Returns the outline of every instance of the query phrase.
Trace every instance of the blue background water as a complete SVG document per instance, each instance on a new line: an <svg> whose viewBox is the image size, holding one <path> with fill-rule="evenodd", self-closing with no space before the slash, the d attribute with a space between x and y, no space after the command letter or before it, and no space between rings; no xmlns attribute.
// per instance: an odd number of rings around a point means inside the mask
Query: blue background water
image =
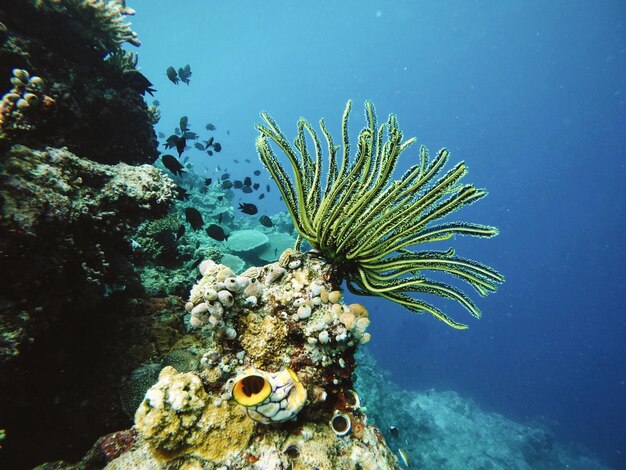
<svg viewBox="0 0 626 470"><path fill-rule="evenodd" d="M296 2L280 1L246 2L135 0L130 3L139 13L131 20L143 43L139 50L141 70L155 83L163 115L157 128L169 135L183 114L188 115L192 129L205 137L204 124L213 121L224 150L212 157L193 151L187 153L198 171L212 173L218 164L236 177L249 175L258 165L254 147L259 110L268 110L290 136L300 115L315 122L323 115L336 135L345 100L354 99L353 128L356 133L362 124L362 101L373 99L381 119L391 112L398 115L403 130L434 151L446 145L455 160L466 160L471 170L467 180L490 190L490 196L458 214L458 219L498 225L502 234L493 240L455 239L457 253L496 266L508 279L497 294L478 301L485 317L477 322L455 305L443 304L455 319L470 323L469 331L457 332L426 316L415 316L387 302L363 299L373 313L372 341L368 347L403 387L451 389L476 400L482 407L522 421L556 422L559 436L587 445L615 467L626 467L626 312L626 251L623 244L626 221L626 105L626 3L620 0L549 2L527 0L487 1L340 1ZM191 86L171 84L164 75L166 67L192 65ZM270 214L283 209L279 200L266 198L261 211ZM416 155L417 146L405 154L400 166L406 168Z"/></svg>

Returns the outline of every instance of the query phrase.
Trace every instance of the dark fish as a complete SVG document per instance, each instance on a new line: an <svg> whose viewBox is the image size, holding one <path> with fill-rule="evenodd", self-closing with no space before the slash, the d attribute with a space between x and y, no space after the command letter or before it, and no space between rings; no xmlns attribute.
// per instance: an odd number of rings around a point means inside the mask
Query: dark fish
<svg viewBox="0 0 626 470"><path fill-rule="evenodd" d="M202 151L204 151L204 146L200 143L196 142L195 144L194 142L194 147L199 150Z"/></svg>
<svg viewBox="0 0 626 470"><path fill-rule="evenodd" d="M213 152L210 150L208 150L207 153L210 157L211 156L213 155Z"/></svg>
<svg viewBox="0 0 626 470"><path fill-rule="evenodd" d="M176 149L180 157L186 147L186 141L185 137L180 137L178 140L177 144L176 142Z"/></svg>
<svg viewBox="0 0 626 470"><path fill-rule="evenodd" d="M205 143L205 149L207 149L213 145L214 137L210 137Z"/></svg>
<svg viewBox="0 0 626 470"><path fill-rule="evenodd" d="M217 142L213 144L213 147L216 152L220 152L222 148L220 143L217 143Z"/></svg>
<svg viewBox="0 0 626 470"><path fill-rule="evenodd" d="M218 223L222 223L222 219L223 213L219 213L218 218Z"/></svg>
<svg viewBox="0 0 626 470"><path fill-rule="evenodd" d="M203 258L198 258L200 259L195 260L190 267L192 270L196 268L200 265L203 260Z"/></svg>
<svg viewBox="0 0 626 470"><path fill-rule="evenodd" d="M266 191L269 192L270 192L270 186L268 183L266 186Z"/></svg>
<svg viewBox="0 0 626 470"><path fill-rule="evenodd" d="M239 205L239 209L244 213L250 215L255 215L258 211L256 205L249 203L240 203Z"/></svg>
<svg viewBox="0 0 626 470"><path fill-rule="evenodd" d="M189 193L183 188L177 185L176 190L176 194L175 198L180 201L184 201L189 199Z"/></svg>
<svg viewBox="0 0 626 470"><path fill-rule="evenodd" d="M227 180L226 180L222 182L222 188L225 189L229 189L233 187L233 183L231 181Z"/></svg>
<svg viewBox="0 0 626 470"><path fill-rule="evenodd" d="M263 215L259 218L259 221L263 226L268 227L272 227L273 225L273 224L269 216L265 215Z"/></svg>
<svg viewBox="0 0 626 470"><path fill-rule="evenodd" d="M235 180L233 186L237 189L241 189L243 185L243 183L239 180Z"/></svg>
<svg viewBox="0 0 626 470"><path fill-rule="evenodd" d="M259 198L259 200L264 199L265 195L265 193L261 193L259 196L258 200Z"/></svg>
<svg viewBox="0 0 626 470"><path fill-rule="evenodd" d="M182 116L179 121L179 124L181 132L185 133L188 129L188 117L186 116Z"/></svg>
<svg viewBox="0 0 626 470"><path fill-rule="evenodd" d="M216 129L216 127L211 123L207 123L205 127L207 128L205 129L212 131Z"/></svg>
<svg viewBox="0 0 626 470"><path fill-rule="evenodd" d="M184 157L182 161L184 163L182 164L186 164L189 161L189 157L187 156L185 157Z"/></svg>
<svg viewBox="0 0 626 470"><path fill-rule="evenodd" d="M185 131L183 135L183 137L184 137L189 140L196 140L198 137L196 133L191 131Z"/></svg>
<svg viewBox="0 0 626 470"><path fill-rule="evenodd" d="M184 235L185 231L185 226L183 223L179 228L176 234L176 240L178 240Z"/></svg>
<svg viewBox="0 0 626 470"><path fill-rule="evenodd" d="M230 131L229 130L226 131L228 136L229 134L230 136Z"/></svg>
<svg viewBox="0 0 626 470"><path fill-rule="evenodd" d="M153 94L156 90L152 87L155 86L140 72L136 70L132 70L124 73L124 77L129 85L129 87L144 96L146 92L153 96Z"/></svg>
<svg viewBox="0 0 626 470"><path fill-rule="evenodd" d="M206 229L206 231L207 235L214 239L218 241L222 241L227 240L228 236L224 232L223 228L216 224L210 224Z"/></svg>
<svg viewBox="0 0 626 470"><path fill-rule="evenodd" d="M212 182L212 178L205 178L204 180L204 184L207 186L211 184Z"/></svg>
<svg viewBox="0 0 626 470"><path fill-rule="evenodd" d="M233 159L234 164L235 163L239 163L239 160L237 159Z"/></svg>
<svg viewBox="0 0 626 470"><path fill-rule="evenodd" d="M251 186L252 182L250 177L245 177L243 183L246 186Z"/></svg>
<svg viewBox="0 0 626 470"><path fill-rule="evenodd" d="M252 173L256 176L259 176L261 174L260 170L256 170Z"/></svg>
<svg viewBox="0 0 626 470"><path fill-rule="evenodd" d="M252 186L254 190L258 190L260 185L258 184L260 183L254 183L253 186Z"/></svg>
<svg viewBox="0 0 626 470"><path fill-rule="evenodd" d="M174 83L174 84L178 84L179 81L176 70L174 69L175 68L171 66L167 68L166 72L168 79Z"/></svg>
<svg viewBox="0 0 626 470"><path fill-rule="evenodd" d="M251 163L250 159L246 158L245 161L247 163Z"/></svg>
<svg viewBox="0 0 626 470"><path fill-rule="evenodd" d="M191 69L189 64L186 65L178 69L178 74L180 78L180 80L189 85L190 81L189 78L190 78L192 74Z"/></svg>
<svg viewBox="0 0 626 470"><path fill-rule="evenodd" d="M178 127L177 126L174 130L175 135L180 136L182 133L180 128Z"/></svg>
<svg viewBox="0 0 626 470"><path fill-rule="evenodd" d="M230 174L228 173L224 173L221 177L222 180L225 180L230 178Z"/></svg>
<svg viewBox="0 0 626 470"><path fill-rule="evenodd" d="M180 176L184 173L183 166L174 156L169 154L164 154L161 159L163 164L170 172L176 176Z"/></svg>
<svg viewBox="0 0 626 470"><path fill-rule="evenodd" d="M221 195L219 196L217 196L217 200L221 202L222 200L223 202L223 196Z"/></svg>
<svg viewBox="0 0 626 470"><path fill-rule="evenodd" d="M180 138L177 135L173 134L174 135L170 135L166 140L165 146L166 148L167 149L175 147L177 143Z"/></svg>
<svg viewBox="0 0 626 470"><path fill-rule="evenodd" d="M156 107L160 106L160 102L157 100L153 100L153 106L157 106Z"/></svg>
<svg viewBox="0 0 626 470"><path fill-rule="evenodd" d="M158 135L159 138L164 138L165 136L166 135L162 132L159 132Z"/></svg>
<svg viewBox="0 0 626 470"><path fill-rule="evenodd" d="M252 192L252 188L249 186L243 186L242 188L242 192L246 193L250 193Z"/></svg>
<svg viewBox="0 0 626 470"><path fill-rule="evenodd" d="M397 438L399 437L399 433L398 429L394 426L390 426L389 431L391 435L395 438Z"/></svg>
<svg viewBox="0 0 626 470"><path fill-rule="evenodd" d="M185 209L186 220L187 220L191 226L193 230L198 230L203 227L204 222L202 217L200 213L197 209L191 207Z"/></svg>

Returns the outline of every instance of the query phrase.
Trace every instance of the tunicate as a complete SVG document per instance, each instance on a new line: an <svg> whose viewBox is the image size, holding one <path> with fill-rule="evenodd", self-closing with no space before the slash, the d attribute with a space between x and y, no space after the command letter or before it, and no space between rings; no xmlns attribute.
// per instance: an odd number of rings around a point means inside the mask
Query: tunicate
<svg viewBox="0 0 626 470"><path fill-rule="evenodd" d="M223 306L228 308L232 306L234 303L234 298L232 294L232 293L227 290L223 290L218 292L218 299Z"/></svg>
<svg viewBox="0 0 626 470"><path fill-rule="evenodd" d="M305 319L310 317L311 315L311 307L310 307L306 305L303 305L298 308L298 317L301 319Z"/></svg>

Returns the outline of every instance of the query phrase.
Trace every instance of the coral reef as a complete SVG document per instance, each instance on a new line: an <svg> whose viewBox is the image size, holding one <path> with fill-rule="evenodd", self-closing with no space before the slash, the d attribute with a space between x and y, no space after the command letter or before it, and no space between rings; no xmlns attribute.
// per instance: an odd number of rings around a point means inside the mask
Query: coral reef
<svg viewBox="0 0 626 470"><path fill-rule="evenodd" d="M16 143L39 149L46 147L66 147L75 154L103 163L152 163L158 155L156 136L152 127L155 111L149 111L142 95L153 91L150 83L137 69L137 56L119 51L120 44L125 41L138 44L134 34L123 20L124 15L132 13L121 1L85 0L26 0L10 3L10 7L0 6L0 18L3 28L0 38L0 94L4 95L0 121L0 151L4 151ZM26 97L16 85L13 70L22 70L42 81L41 86L45 86L44 94L25 89ZM31 95L38 97L37 104ZM32 80L25 87L32 87Z"/></svg>
<svg viewBox="0 0 626 470"><path fill-rule="evenodd" d="M279 261L262 267L253 267L238 275L225 266L206 259L199 267L202 277L192 289L185 309L188 326L201 337L200 371L179 372L174 367L164 367L157 382L148 391L135 416L137 437L132 450L109 461L107 468L126 468L135 464L163 469L170 465L185 465L268 468L373 469L394 468L395 459L377 429L370 425L353 388L354 354L359 344L369 341L367 311L360 304L344 305L340 291L328 282L328 266L318 258L287 250L280 257Z"/></svg>
<svg viewBox="0 0 626 470"><path fill-rule="evenodd" d="M4 138L7 132L18 130L31 131L35 129L38 121L45 120L55 106L55 100L44 94L45 82L41 77L31 75L24 69L13 69L11 80L13 88L3 96L0 105L0 140Z"/></svg>
<svg viewBox="0 0 626 470"><path fill-rule="evenodd" d="M2 300L6 307L0 316L3 324L15 326L3 338L0 349L0 361L17 355L20 346L39 335L31 326L33 317L45 316L48 321L60 314L67 302L88 305L92 298L99 299L108 292L124 285L123 277L129 270L125 257L130 249L124 235L143 217L153 216L164 212L173 199L173 183L157 169L148 165L133 167L123 164L110 167L80 159L69 151L58 149L35 151L22 146L14 146L0 157L0 165L4 176L0 182L2 218L0 222L0 249ZM64 301L59 302L59 294L67 284L73 287L63 295Z"/></svg>
<svg viewBox="0 0 626 470"><path fill-rule="evenodd" d="M66 17L66 23L82 35L83 42L89 42L105 52L114 50L126 42L135 46L141 45L136 33L132 31L130 23L124 23L125 16L131 16L135 14L134 10L126 6L124 0L30 0L38 10L51 14L58 14L57 18Z"/></svg>
<svg viewBox="0 0 626 470"><path fill-rule="evenodd" d="M608 470L582 447L575 448L559 442L554 432L541 425L526 425L512 421L498 414L484 412L476 404L452 391L438 391L434 390L410 391L401 389L386 376L370 354L360 351L357 355L359 365L356 370L356 388L372 422L380 428L391 448L397 453L401 448L410 459L413 467L428 470L454 470L462 468L513 468L522 470L563 468L581 470Z"/></svg>

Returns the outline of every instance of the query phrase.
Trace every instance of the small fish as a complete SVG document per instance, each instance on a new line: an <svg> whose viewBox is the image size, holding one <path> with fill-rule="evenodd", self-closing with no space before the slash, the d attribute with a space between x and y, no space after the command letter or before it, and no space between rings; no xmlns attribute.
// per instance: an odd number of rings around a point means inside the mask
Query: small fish
<svg viewBox="0 0 626 470"><path fill-rule="evenodd" d="M207 123L206 126L205 126L207 130L212 131L216 129L216 127L211 123Z"/></svg>
<svg viewBox="0 0 626 470"><path fill-rule="evenodd" d="M230 130L225 131L227 132L227 135L230 135Z"/></svg>
<svg viewBox="0 0 626 470"><path fill-rule="evenodd" d="M222 219L223 213L219 213L218 218L218 223L222 223Z"/></svg>
<svg viewBox="0 0 626 470"><path fill-rule="evenodd" d="M180 129L182 133L186 132L189 128L188 127L188 117L186 116L182 116L179 121L179 123Z"/></svg>
<svg viewBox="0 0 626 470"><path fill-rule="evenodd" d="M270 192L270 186L268 183L266 186L266 191L269 192Z"/></svg>
<svg viewBox="0 0 626 470"><path fill-rule="evenodd" d="M176 236L176 240L178 240L184 235L185 231L185 226L186 225L182 224L177 231Z"/></svg>
<svg viewBox="0 0 626 470"><path fill-rule="evenodd" d="M183 135L183 137L184 137L189 140L195 140L199 137L198 136L195 132L189 131L185 131Z"/></svg>
<svg viewBox="0 0 626 470"><path fill-rule="evenodd" d="M211 184L212 182L212 178L205 178L204 181L204 185L207 186Z"/></svg>
<svg viewBox="0 0 626 470"><path fill-rule="evenodd" d="M242 192L246 193L250 193L252 192L252 188L249 186L245 186L245 184L242 188Z"/></svg>
<svg viewBox="0 0 626 470"><path fill-rule="evenodd" d="M395 438L397 438L399 437L399 433L398 429L394 426L390 426L389 431L391 435Z"/></svg>
<svg viewBox="0 0 626 470"><path fill-rule="evenodd" d="M217 200L221 202L222 200L223 202L223 196L221 195L219 196L217 196Z"/></svg>
<svg viewBox="0 0 626 470"><path fill-rule="evenodd" d="M259 196L258 200L259 198L259 200L264 199L265 195L265 193L261 193Z"/></svg>
<svg viewBox="0 0 626 470"><path fill-rule="evenodd" d="M208 149L207 153L210 157L211 156L213 155L213 151L209 150Z"/></svg>
<svg viewBox="0 0 626 470"><path fill-rule="evenodd" d="M260 185L258 184L260 183L254 183L252 186L252 187L254 190L258 190Z"/></svg>
<svg viewBox="0 0 626 470"><path fill-rule="evenodd" d="M158 137L161 138L165 138L165 134L162 132L158 132Z"/></svg>
<svg viewBox="0 0 626 470"><path fill-rule="evenodd" d="M187 220L191 226L193 230L198 230L203 227L204 222L202 217L200 213L197 209L191 207L185 208L185 216Z"/></svg>
<svg viewBox="0 0 626 470"><path fill-rule="evenodd" d="M245 161L247 163L251 163L250 159L246 158Z"/></svg>
<svg viewBox="0 0 626 470"><path fill-rule="evenodd" d="M197 149L201 151L204 151L205 150L203 145L200 143L196 142L195 144L194 142L194 147Z"/></svg>
<svg viewBox="0 0 626 470"><path fill-rule="evenodd" d="M182 164L186 164L189 161L189 157L187 156L185 157L184 157L182 161L184 163Z"/></svg>
<svg viewBox="0 0 626 470"><path fill-rule="evenodd" d="M408 455L404 449L400 448L398 448L398 453L400 457L401 460L406 467L410 467L411 465L411 461Z"/></svg>
<svg viewBox="0 0 626 470"><path fill-rule="evenodd" d="M184 136L179 138L177 143L176 144L176 149L180 157L186 147L186 139Z"/></svg>
<svg viewBox="0 0 626 470"><path fill-rule="evenodd" d="M237 159L233 159L234 164L235 163L239 163L239 160Z"/></svg>
<svg viewBox="0 0 626 470"><path fill-rule="evenodd" d="M222 182L222 188L225 189L229 189L233 187L233 183L229 180L226 180Z"/></svg>
<svg viewBox="0 0 626 470"><path fill-rule="evenodd" d="M175 134L171 135L166 139L165 148L167 149L175 147L180 137Z"/></svg>
<svg viewBox="0 0 626 470"><path fill-rule="evenodd" d="M178 84L179 81L176 70L175 71L174 67L171 66L167 68L166 73L167 76L169 80L173 82L174 84Z"/></svg>
<svg viewBox="0 0 626 470"><path fill-rule="evenodd" d="M263 226L268 227L272 227L273 225L273 223L269 216L265 215L263 215L259 218L259 221Z"/></svg>
<svg viewBox="0 0 626 470"><path fill-rule="evenodd" d="M179 127L176 127L174 130L175 135L180 136L182 133Z"/></svg>
<svg viewBox="0 0 626 470"><path fill-rule="evenodd" d="M230 178L230 174L228 173L224 173L221 177L222 180L225 180Z"/></svg>
<svg viewBox="0 0 626 470"><path fill-rule="evenodd" d="M240 203L239 208L243 214L254 215L258 212L256 205L249 203Z"/></svg>
<svg viewBox="0 0 626 470"><path fill-rule="evenodd" d="M250 177L245 177L243 183L246 186L251 186L252 182Z"/></svg>
<svg viewBox="0 0 626 470"><path fill-rule="evenodd" d="M252 173L256 176L259 176L261 174L260 170L256 170ZM246 160L249 162L249 161L247 158Z"/></svg>
<svg viewBox="0 0 626 470"><path fill-rule="evenodd" d="M203 260L203 258L198 258L200 259L195 260L190 267L192 270L198 267Z"/></svg>
<svg viewBox="0 0 626 470"><path fill-rule="evenodd" d="M176 194L175 198L180 201L184 201L189 199L189 193L183 188L177 185L176 190Z"/></svg>
<svg viewBox="0 0 626 470"><path fill-rule="evenodd" d="M191 69L189 64L186 65L178 69L178 74L180 78L180 80L189 85L190 81L189 78L190 78L192 74Z"/></svg>
<svg viewBox="0 0 626 470"><path fill-rule="evenodd" d="M224 232L223 228L216 224L211 224L206 228L206 232L208 236L218 241L222 241L227 240L228 236Z"/></svg>
<svg viewBox="0 0 626 470"><path fill-rule="evenodd" d="M184 173L183 166L174 156L169 154L164 154L161 158L163 165L172 173L176 176L180 176Z"/></svg>
<svg viewBox="0 0 626 470"><path fill-rule="evenodd" d="M213 149L214 147L215 152L220 152L222 148L220 143L217 143L217 142L213 144Z"/></svg>
<svg viewBox="0 0 626 470"><path fill-rule="evenodd" d="M239 180L235 180L233 186L237 189L241 189L243 185L243 183Z"/></svg>
<svg viewBox="0 0 626 470"><path fill-rule="evenodd" d="M214 137L210 137L205 143L205 150L212 146L214 141Z"/></svg>

